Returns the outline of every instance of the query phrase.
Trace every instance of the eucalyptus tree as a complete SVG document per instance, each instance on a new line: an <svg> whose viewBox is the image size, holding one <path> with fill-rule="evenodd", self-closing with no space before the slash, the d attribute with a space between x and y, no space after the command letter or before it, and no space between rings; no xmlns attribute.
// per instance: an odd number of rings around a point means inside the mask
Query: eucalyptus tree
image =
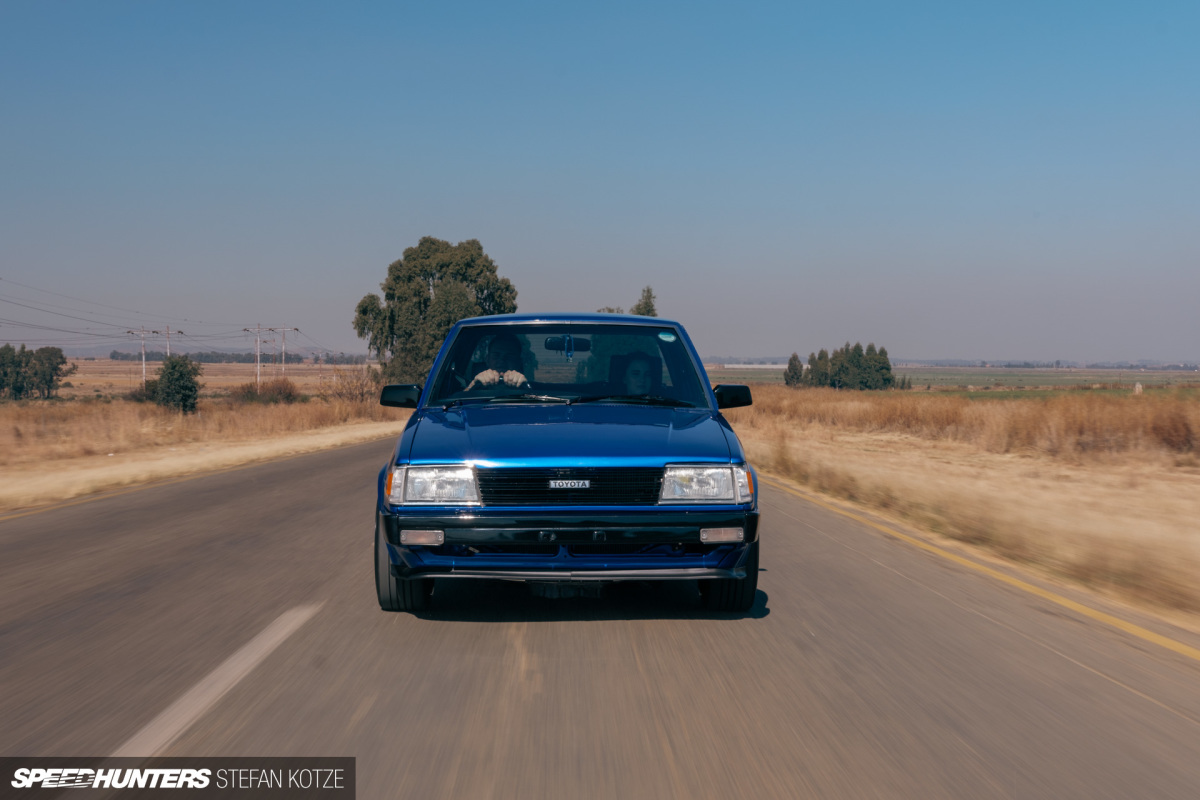
<svg viewBox="0 0 1200 800"><path fill-rule="evenodd" d="M416 246L405 249L402 258L389 265L386 280L381 284L382 296L372 293L363 297L356 307L353 324L358 337L367 339L369 349L381 362L384 379L391 381L420 383L425 380L439 347L453 324L462 318L515 312L517 292L511 281L498 275L497 265L484 251L478 239L466 240L455 245L433 237L423 237Z"/></svg>

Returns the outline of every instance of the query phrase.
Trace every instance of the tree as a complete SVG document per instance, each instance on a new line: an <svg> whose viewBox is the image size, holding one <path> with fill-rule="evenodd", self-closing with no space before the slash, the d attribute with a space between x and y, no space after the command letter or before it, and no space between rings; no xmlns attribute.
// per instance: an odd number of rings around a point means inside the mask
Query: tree
<svg viewBox="0 0 1200 800"><path fill-rule="evenodd" d="M850 388L857 389L859 377L857 366L854 359L854 354L848 341L844 347L833 351L830 357L830 385L837 389Z"/></svg>
<svg viewBox="0 0 1200 800"><path fill-rule="evenodd" d="M10 344L0 345L0 396L8 395L16 398L13 388L22 372L17 350Z"/></svg>
<svg viewBox="0 0 1200 800"><path fill-rule="evenodd" d="M35 395L46 400L55 394L65 378L76 371L77 366L68 362L61 349L56 347L45 347L30 351L23 343L18 350L9 343L0 348L0 395L7 394L11 399L18 400Z"/></svg>
<svg viewBox="0 0 1200 800"><path fill-rule="evenodd" d="M890 388L894 385L895 379L891 366L889 357L885 347L880 347L878 351L876 368L881 377L882 388Z"/></svg>
<svg viewBox="0 0 1200 800"><path fill-rule="evenodd" d="M891 388L897 383L892 371L886 348L876 348L872 342L864 349L860 342L852 346L848 343L828 354L823 348L818 354L810 354L808 361L810 367L803 380L804 385L827 386L841 389L874 390Z"/></svg>
<svg viewBox="0 0 1200 800"><path fill-rule="evenodd" d="M187 355L176 355L165 358L158 372L155 401L159 405L176 409L184 413L190 413L196 410L200 386L197 379L203 370L201 364L191 361Z"/></svg>
<svg viewBox="0 0 1200 800"><path fill-rule="evenodd" d="M439 347L454 323L466 317L510 313L516 310L516 289L508 279L498 276L496 264L483 250L478 240L467 240L456 244L426 236L414 247L406 248L401 259L389 265L387 278L381 285L384 298L369 293L357 305L353 325L359 337L367 339L369 348L381 362L384 379L399 382L421 382L426 378Z"/></svg>
<svg viewBox="0 0 1200 800"><path fill-rule="evenodd" d="M641 296L637 303L632 306L630 310L630 314L653 317L657 317L655 302L655 296L651 286L647 285L642 291Z"/></svg>
<svg viewBox="0 0 1200 800"><path fill-rule="evenodd" d="M784 375L785 384L790 387L796 387L801 385L804 381L805 377L803 365L797 353L793 353L790 358L786 369Z"/></svg>
<svg viewBox="0 0 1200 800"><path fill-rule="evenodd" d="M64 378L74 373L77 369L77 365L68 363L61 349L56 347L42 347L32 352L26 367L27 392L36 393L41 399L47 399L56 393Z"/></svg>
<svg viewBox="0 0 1200 800"><path fill-rule="evenodd" d="M827 350L823 348L816 354L815 359L810 355L810 364L813 364L810 379L810 384L817 386L828 386L832 385L830 356Z"/></svg>
<svg viewBox="0 0 1200 800"><path fill-rule="evenodd" d="M861 389L878 390L884 388L884 378L880 356L873 342L868 344L863 355L863 368L860 379Z"/></svg>

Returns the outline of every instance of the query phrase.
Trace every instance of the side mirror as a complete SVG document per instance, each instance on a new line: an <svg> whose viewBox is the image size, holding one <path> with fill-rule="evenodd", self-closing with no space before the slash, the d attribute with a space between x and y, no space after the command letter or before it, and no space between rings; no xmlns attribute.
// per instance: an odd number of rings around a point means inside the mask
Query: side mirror
<svg viewBox="0 0 1200 800"><path fill-rule="evenodd" d="M713 388L719 409L733 408L752 405L752 397L749 387L745 385L731 385L718 385Z"/></svg>
<svg viewBox="0 0 1200 800"><path fill-rule="evenodd" d="M414 384L402 385L385 385L381 392L380 405L384 406L408 408L416 408L423 387Z"/></svg>

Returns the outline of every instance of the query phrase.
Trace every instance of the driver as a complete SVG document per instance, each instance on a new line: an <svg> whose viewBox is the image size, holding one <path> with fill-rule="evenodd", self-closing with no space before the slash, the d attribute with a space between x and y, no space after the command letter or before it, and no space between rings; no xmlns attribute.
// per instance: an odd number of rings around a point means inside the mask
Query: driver
<svg viewBox="0 0 1200 800"><path fill-rule="evenodd" d="M479 373L463 391L468 391L477 387L495 386L502 383L514 387L520 387L528 382L526 377L521 371L523 367L521 354L522 346L516 336L510 333L500 333L493 338L489 344L485 362L487 369Z"/></svg>
<svg viewBox="0 0 1200 800"><path fill-rule="evenodd" d="M636 396L646 395L651 392L653 385L653 363L650 358L643 353L632 353L623 377L623 387L627 395Z"/></svg>

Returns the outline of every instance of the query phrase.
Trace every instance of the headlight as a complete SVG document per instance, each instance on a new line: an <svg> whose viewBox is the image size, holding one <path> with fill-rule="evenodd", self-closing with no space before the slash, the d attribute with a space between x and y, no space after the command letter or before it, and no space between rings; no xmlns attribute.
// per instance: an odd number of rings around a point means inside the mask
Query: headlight
<svg viewBox="0 0 1200 800"><path fill-rule="evenodd" d="M748 466L723 467L669 466L665 469L660 498L661 503L683 502L742 503L753 502L754 490L752 474Z"/></svg>
<svg viewBox="0 0 1200 800"><path fill-rule="evenodd" d="M456 466L448 467L409 467L396 467L389 477L387 489L389 503L394 505L409 504L452 505L477 505L480 501L473 468Z"/></svg>
<svg viewBox="0 0 1200 800"><path fill-rule="evenodd" d="M733 469L737 497L735 502L742 503L749 503L753 501L754 495L754 491L753 474L748 466L735 466Z"/></svg>
<svg viewBox="0 0 1200 800"><path fill-rule="evenodd" d="M731 503L735 501L735 486L732 469L728 467L668 466L664 473L660 498L661 503L690 502Z"/></svg>

